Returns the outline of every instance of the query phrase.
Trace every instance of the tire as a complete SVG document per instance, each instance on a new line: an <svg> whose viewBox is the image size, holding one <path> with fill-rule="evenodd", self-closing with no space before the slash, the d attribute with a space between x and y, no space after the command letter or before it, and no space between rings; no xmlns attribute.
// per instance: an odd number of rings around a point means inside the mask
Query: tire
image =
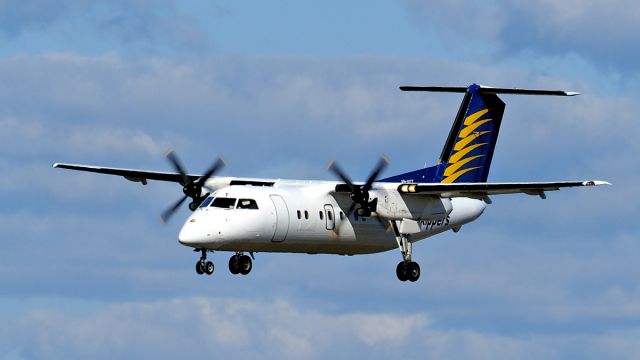
<svg viewBox="0 0 640 360"><path fill-rule="evenodd" d="M191 211L194 211L198 208L199 204L195 202L190 202L188 206Z"/></svg>
<svg viewBox="0 0 640 360"><path fill-rule="evenodd" d="M408 272L407 270L408 279L409 281L414 282L418 280L420 276L420 269L419 264L415 262L411 262L408 266Z"/></svg>
<svg viewBox="0 0 640 360"><path fill-rule="evenodd" d="M246 255L244 255L240 257L239 266L239 271L242 275L246 275L250 273L252 269L252 261L250 257Z"/></svg>
<svg viewBox="0 0 640 360"><path fill-rule="evenodd" d="M408 280L408 276L409 274L407 266L404 262L399 262L396 269L396 274L399 280L402 281L406 281Z"/></svg>
<svg viewBox="0 0 640 360"><path fill-rule="evenodd" d="M204 273L205 269L204 262L202 261L198 261L195 266L196 272L197 274L201 275Z"/></svg>
<svg viewBox="0 0 640 360"><path fill-rule="evenodd" d="M232 256L231 256L229 260L229 269L232 274L238 274L240 271L240 257L236 255Z"/></svg>
<svg viewBox="0 0 640 360"><path fill-rule="evenodd" d="M213 273L215 268L213 262L209 261L208 260L205 264L204 268L204 272L208 275L214 274Z"/></svg>

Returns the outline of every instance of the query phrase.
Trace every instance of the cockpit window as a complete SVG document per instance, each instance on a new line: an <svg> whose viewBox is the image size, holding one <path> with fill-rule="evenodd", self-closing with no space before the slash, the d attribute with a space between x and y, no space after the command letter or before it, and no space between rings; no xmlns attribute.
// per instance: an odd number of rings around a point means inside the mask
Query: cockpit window
<svg viewBox="0 0 640 360"><path fill-rule="evenodd" d="M207 197L200 205L199 207L202 208L206 207L210 204L213 199L213 197Z"/></svg>
<svg viewBox="0 0 640 360"><path fill-rule="evenodd" d="M255 200L251 199L239 199L237 207L237 209L258 209L258 206Z"/></svg>
<svg viewBox="0 0 640 360"><path fill-rule="evenodd" d="M216 197L211 204L212 208L213 207L228 209L234 209L235 207L236 199L234 198L218 197Z"/></svg>

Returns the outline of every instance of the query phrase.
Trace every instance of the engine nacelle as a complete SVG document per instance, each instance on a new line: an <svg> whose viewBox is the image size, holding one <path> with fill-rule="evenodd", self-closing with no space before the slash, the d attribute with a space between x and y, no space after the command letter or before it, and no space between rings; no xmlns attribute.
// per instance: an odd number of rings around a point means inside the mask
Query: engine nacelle
<svg viewBox="0 0 640 360"><path fill-rule="evenodd" d="M382 218L394 220L408 219L417 220L428 220L439 219L444 217L451 213L452 209L451 199L447 198L441 198L436 196L409 194L401 194L397 191L381 191L379 190L371 193L372 197L377 197L378 200L376 212Z"/></svg>

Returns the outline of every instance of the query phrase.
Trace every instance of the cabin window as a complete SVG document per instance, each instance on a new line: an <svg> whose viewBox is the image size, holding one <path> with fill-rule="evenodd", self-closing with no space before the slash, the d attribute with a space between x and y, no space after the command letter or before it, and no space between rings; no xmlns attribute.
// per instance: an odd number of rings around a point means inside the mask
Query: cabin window
<svg viewBox="0 0 640 360"><path fill-rule="evenodd" d="M258 207L257 202L253 199L240 199L238 200L237 209L258 209Z"/></svg>
<svg viewBox="0 0 640 360"><path fill-rule="evenodd" d="M329 221L333 221L333 216L331 211L328 211L327 213L327 217Z"/></svg>
<svg viewBox="0 0 640 360"><path fill-rule="evenodd" d="M213 197L207 197L200 205L199 207L202 208L206 207L210 204L213 199Z"/></svg>
<svg viewBox="0 0 640 360"><path fill-rule="evenodd" d="M308 220L309 218L309 214L307 210L305 210L304 213L305 220Z"/></svg>
<svg viewBox="0 0 640 360"><path fill-rule="evenodd" d="M301 219L301 211L299 210L297 210L297 218L300 219Z"/></svg>
<svg viewBox="0 0 640 360"><path fill-rule="evenodd" d="M341 210L339 213L340 220L343 220L344 218L344 214Z"/></svg>
<svg viewBox="0 0 640 360"><path fill-rule="evenodd" d="M323 215L323 212L321 211L319 211L319 215L321 221L322 220L324 219Z"/></svg>
<svg viewBox="0 0 640 360"><path fill-rule="evenodd" d="M234 209L235 207L236 199L234 198L218 197L216 197L213 201L211 205L212 207L228 209Z"/></svg>

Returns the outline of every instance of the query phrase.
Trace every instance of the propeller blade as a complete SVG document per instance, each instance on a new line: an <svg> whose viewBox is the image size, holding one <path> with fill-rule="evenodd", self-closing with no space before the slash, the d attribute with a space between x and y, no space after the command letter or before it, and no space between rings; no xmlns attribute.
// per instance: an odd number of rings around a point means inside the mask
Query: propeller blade
<svg viewBox="0 0 640 360"><path fill-rule="evenodd" d="M173 166L176 171L182 176L183 180L183 185L185 185L191 183L191 182L184 169L184 168L179 160L173 151L173 150L169 149L165 154L165 156L170 162Z"/></svg>
<svg viewBox="0 0 640 360"><path fill-rule="evenodd" d="M336 238L340 236L341 230L345 223L346 223L351 221L349 220L351 216L355 210L357 203L353 202L349 209L345 214L345 218L340 221L333 231L334 234Z"/></svg>
<svg viewBox="0 0 640 360"><path fill-rule="evenodd" d="M167 223L168 221L175 212L183 203L188 197L189 196L185 195L180 199L173 205L162 213L161 218L162 223Z"/></svg>
<svg viewBox="0 0 640 360"><path fill-rule="evenodd" d="M377 179L380 174L386 167L389 163L389 159L386 156L382 155L376 166L369 176L364 186L363 185L363 190L366 191L370 190L372 185Z"/></svg>
<svg viewBox="0 0 640 360"><path fill-rule="evenodd" d="M332 161L330 161L326 169L330 171L334 174L341 179L344 183L348 185L352 192L354 188L353 183L349 177L346 174L337 164L333 159Z"/></svg>
<svg viewBox="0 0 640 360"><path fill-rule="evenodd" d="M214 174L219 171L222 167L226 165L226 162L222 156L219 156L217 160L205 173L197 182L196 184L201 187L202 187L207 180Z"/></svg>

